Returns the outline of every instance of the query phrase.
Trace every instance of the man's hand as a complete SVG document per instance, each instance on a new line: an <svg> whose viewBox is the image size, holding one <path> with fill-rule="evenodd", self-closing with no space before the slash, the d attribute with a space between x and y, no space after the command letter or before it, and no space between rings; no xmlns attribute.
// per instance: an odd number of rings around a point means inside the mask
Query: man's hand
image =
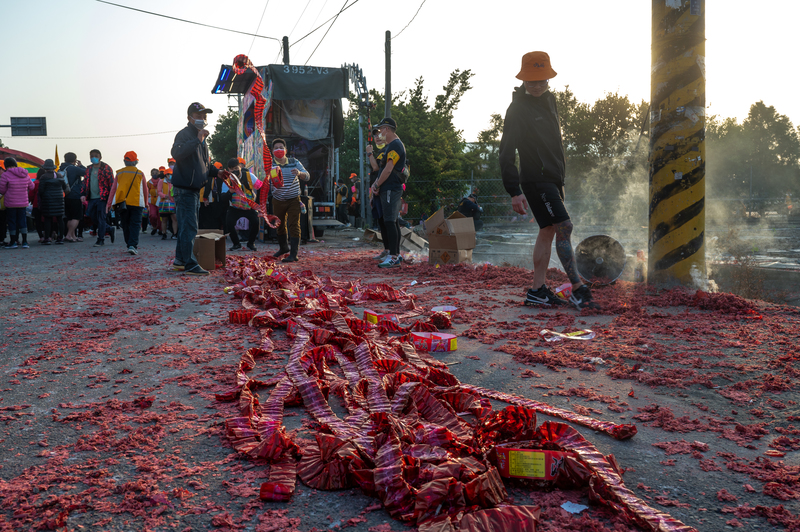
<svg viewBox="0 0 800 532"><path fill-rule="evenodd" d="M521 215L527 214L528 205L525 195L521 194L516 196L512 197L512 209L517 213Z"/></svg>
<svg viewBox="0 0 800 532"><path fill-rule="evenodd" d="M295 168L294 167L291 171L292 176L297 176L299 173L299 171Z"/></svg>
<svg viewBox="0 0 800 532"><path fill-rule="evenodd" d="M105 213L108 214L110 210L110 206L107 204L105 207Z"/></svg>
<svg viewBox="0 0 800 532"><path fill-rule="evenodd" d="M203 129L198 131L198 139L202 142L210 135L209 131L205 129Z"/></svg>
<svg viewBox="0 0 800 532"><path fill-rule="evenodd" d="M204 206L206 206L206 208L209 204L209 200L208 198L204 198L203 201Z"/></svg>
<svg viewBox="0 0 800 532"><path fill-rule="evenodd" d="M367 156L371 155L373 152L373 148L371 144L368 144L366 148L366 152Z"/></svg>
<svg viewBox="0 0 800 532"><path fill-rule="evenodd" d="M87 200L85 196L81 196L81 198L80 198L82 203L87 203Z"/></svg>

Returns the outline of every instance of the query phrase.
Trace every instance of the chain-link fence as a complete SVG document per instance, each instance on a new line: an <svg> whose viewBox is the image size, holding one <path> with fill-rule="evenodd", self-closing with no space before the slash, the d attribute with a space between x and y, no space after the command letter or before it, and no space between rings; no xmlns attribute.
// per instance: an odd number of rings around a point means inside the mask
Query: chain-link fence
<svg viewBox="0 0 800 532"><path fill-rule="evenodd" d="M502 183L502 179L461 179L432 181L418 180L409 179L406 197L409 204L409 211L405 219L415 224L443 207L449 213L456 210L460 201L472 192L477 194L478 204L484 209L481 218L485 224L500 224L516 222L523 218L511 209L511 200ZM570 194L570 187L567 183L565 205L573 220L577 223L594 225L599 224L624 229L648 227L649 190L646 182L631 182L623 187L617 194ZM778 198L737 198L711 197L706 195L706 218L709 223L722 224L744 218L757 217L785 216L800 207L792 208L790 199ZM415 192L420 191L435 191L427 196Z"/></svg>

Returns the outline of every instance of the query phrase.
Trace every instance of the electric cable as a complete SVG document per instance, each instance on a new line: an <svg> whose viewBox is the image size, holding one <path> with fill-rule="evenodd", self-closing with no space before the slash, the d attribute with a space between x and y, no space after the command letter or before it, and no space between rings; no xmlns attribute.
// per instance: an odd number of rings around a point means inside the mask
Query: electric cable
<svg viewBox="0 0 800 532"><path fill-rule="evenodd" d="M339 16L343 12L355 5L360 0L354 0L351 4L345 7L338 13L324 22L319 26L312 30L308 33L293 43L290 44L290 48L315 32L332 20Z"/></svg>
<svg viewBox="0 0 800 532"><path fill-rule="evenodd" d="M121 135L115 135L87 137L63 137L41 136L17 136L13 138L24 138L30 140L76 140L118 138L148 136L167 134L173 134L177 133L177 130L171 130L169 131Z"/></svg>
<svg viewBox="0 0 800 532"><path fill-rule="evenodd" d="M290 41L293 33L306 11L312 0L308 0L306 5L294 25L288 36ZM283 43L281 47L274 61L277 62L281 55Z"/></svg>
<svg viewBox="0 0 800 532"><path fill-rule="evenodd" d="M269 0L267 0L256 30L254 34L257 34L259 30L263 20L266 11L269 4ZM255 41L255 36L254 36L251 42L250 49L249 47L247 55L250 56L251 51L254 43Z"/></svg>
<svg viewBox="0 0 800 532"><path fill-rule="evenodd" d="M415 14L406 26L396 35L391 38L391 40L393 40L405 31L405 30L414 20L418 14L424 4L425 4L426 0L423 0L421 4Z"/></svg>
<svg viewBox="0 0 800 532"><path fill-rule="evenodd" d="M328 28L325 33L304 64L304 66L307 65L311 58L314 54L325 38L330 30L338 19L338 17L343 11L346 5L349 0L345 0L345 1L342 7L336 15Z"/></svg>
<svg viewBox="0 0 800 532"><path fill-rule="evenodd" d="M272 37L259 35L241 31L206 24L170 16L144 10L114 3L103 0L95 0L95 1L122 8L169 19L219 30L246 35L256 37L278 41L280 41L280 39Z"/></svg>

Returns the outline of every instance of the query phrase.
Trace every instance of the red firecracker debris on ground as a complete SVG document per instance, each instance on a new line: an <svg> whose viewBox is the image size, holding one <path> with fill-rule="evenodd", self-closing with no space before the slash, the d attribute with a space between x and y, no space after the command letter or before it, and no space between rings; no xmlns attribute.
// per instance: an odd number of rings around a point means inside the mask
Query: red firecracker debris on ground
<svg viewBox="0 0 800 532"><path fill-rule="evenodd" d="M4 501L0 530L391 530L485 530L521 518L545 531L600 531L669 530L748 528L800 530L798 472L794 453L800 450L797 405L800 322L796 309L679 288L661 291L622 281L593 290L602 311L547 310L520 306L531 272L522 268L464 264L434 268L421 261L389 273L377 268L368 250L308 249L299 264L282 268L266 253L230 256L224 269L203 280L166 272L163 258L120 256L73 247L50 270L14 263L0 276L4 329L0 406L0 493ZM527 453L565 452L553 478L505 478L494 447L515 445ZM440 331L457 335L458 349L440 353L415 350L410 333ZM567 333L591 328L597 335L589 341L546 343L537 333L543 329ZM399 324L369 324L362 319L364 308L399 316ZM435 316L430 309L440 304L459 308L451 317ZM564 274L551 270L548 285L565 283ZM589 507L576 514L562 508L567 502ZM522 462L513 471L529 473L541 470ZM233 298L222 288L242 285Z"/></svg>

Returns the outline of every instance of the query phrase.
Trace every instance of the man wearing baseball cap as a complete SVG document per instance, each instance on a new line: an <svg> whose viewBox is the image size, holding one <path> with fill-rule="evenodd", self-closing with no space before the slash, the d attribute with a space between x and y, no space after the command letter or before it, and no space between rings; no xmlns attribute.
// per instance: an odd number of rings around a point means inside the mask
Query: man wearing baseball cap
<svg viewBox="0 0 800 532"><path fill-rule="evenodd" d="M211 192L211 179L217 175L217 168L211 164L206 139L210 133L207 129L207 115L213 111L194 101L187 109L188 125L176 135L171 154L175 161L172 177L177 220L177 240L175 256L171 270L184 272L191 275L206 275L210 274L199 265L193 251L194 240L198 229L199 193L202 188L206 197Z"/></svg>
<svg viewBox="0 0 800 532"><path fill-rule="evenodd" d="M545 276L550 260L552 242L555 236L557 254L572 285L571 303L578 309L600 307L593 301L591 292L578 275L570 238L573 226L564 204L565 156L555 96L549 91L548 80L558 75L551 67L549 55L541 50L524 54L520 71L516 77L524 83L515 90L505 118L499 154L503 185L512 197L512 209L519 214L526 214L529 203L540 229L533 251L533 286L527 291L525 304L550 307L566 304L545 285ZM516 168L515 155L519 152L520 168Z"/></svg>

